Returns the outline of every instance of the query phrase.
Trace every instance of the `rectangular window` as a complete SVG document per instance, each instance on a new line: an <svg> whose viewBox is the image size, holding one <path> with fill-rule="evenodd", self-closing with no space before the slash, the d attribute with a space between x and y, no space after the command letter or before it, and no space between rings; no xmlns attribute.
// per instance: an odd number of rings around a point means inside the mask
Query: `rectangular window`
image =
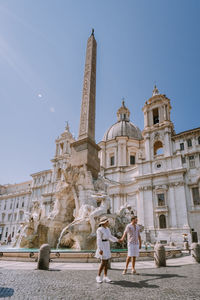
<svg viewBox="0 0 200 300"><path fill-rule="evenodd" d="M113 166L115 162L114 157L115 156L111 156L110 159L110 165Z"/></svg>
<svg viewBox="0 0 200 300"><path fill-rule="evenodd" d="M194 155L190 155L192 156L189 156L189 167L191 168L195 168L195 159Z"/></svg>
<svg viewBox="0 0 200 300"><path fill-rule="evenodd" d="M190 139L187 140L187 145L188 147L192 147L192 140Z"/></svg>
<svg viewBox="0 0 200 300"><path fill-rule="evenodd" d="M153 111L153 124L155 124L159 123L159 117L158 108L155 108Z"/></svg>
<svg viewBox="0 0 200 300"><path fill-rule="evenodd" d="M200 135L198 138L198 143L200 146Z"/></svg>
<svg viewBox="0 0 200 300"><path fill-rule="evenodd" d="M194 187L193 189L192 187L192 191L193 201L194 205L200 205L200 201L199 188L198 187Z"/></svg>
<svg viewBox="0 0 200 300"><path fill-rule="evenodd" d="M180 143L180 150L184 150L184 143Z"/></svg>
<svg viewBox="0 0 200 300"><path fill-rule="evenodd" d="M134 155L130 155L130 165L135 165L135 156Z"/></svg>
<svg viewBox="0 0 200 300"><path fill-rule="evenodd" d="M183 165L185 162L186 164L186 160L185 156L183 156L181 157Z"/></svg>
<svg viewBox="0 0 200 300"><path fill-rule="evenodd" d="M158 204L158 206L164 206L165 204L165 200L164 193L160 193L162 194L157 194Z"/></svg>
<svg viewBox="0 0 200 300"><path fill-rule="evenodd" d="M8 221L12 220L11 219L12 214L8 214Z"/></svg>
<svg viewBox="0 0 200 300"><path fill-rule="evenodd" d="M20 221L24 220L23 219L24 214L22 213L20 213Z"/></svg>

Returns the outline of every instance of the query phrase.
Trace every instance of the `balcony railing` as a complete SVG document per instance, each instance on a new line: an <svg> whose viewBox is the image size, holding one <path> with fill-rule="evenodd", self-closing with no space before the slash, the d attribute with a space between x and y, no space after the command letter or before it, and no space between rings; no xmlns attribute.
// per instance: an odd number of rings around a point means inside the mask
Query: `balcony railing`
<svg viewBox="0 0 200 300"><path fill-rule="evenodd" d="M157 213L164 212L168 212L169 210L167 205L162 205L164 206L156 206L155 209L156 214Z"/></svg>

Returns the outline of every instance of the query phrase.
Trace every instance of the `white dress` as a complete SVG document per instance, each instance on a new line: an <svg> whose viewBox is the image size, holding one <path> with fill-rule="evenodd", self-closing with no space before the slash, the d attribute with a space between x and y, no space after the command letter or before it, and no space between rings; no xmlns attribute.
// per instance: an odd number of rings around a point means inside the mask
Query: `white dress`
<svg viewBox="0 0 200 300"><path fill-rule="evenodd" d="M110 244L110 240L112 242L117 242L118 240L116 237L112 236L112 235L109 228L107 226L106 228L102 226L98 228L96 234L97 232L97 248L95 256L96 258L100 258L104 260L111 258ZM100 255L99 252L101 250L103 251L103 255Z"/></svg>

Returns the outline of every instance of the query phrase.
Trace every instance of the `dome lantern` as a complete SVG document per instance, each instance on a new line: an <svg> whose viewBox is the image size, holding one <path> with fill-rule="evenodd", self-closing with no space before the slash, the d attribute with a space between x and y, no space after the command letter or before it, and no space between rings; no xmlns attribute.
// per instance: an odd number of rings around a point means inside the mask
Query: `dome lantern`
<svg viewBox="0 0 200 300"><path fill-rule="evenodd" d="M117 113L117 117L118 121L129 121L130 113L129 109L125 106L125 102L123 97L122 102L122 106L118 109Z"/></svg>
<svg viewBox="0 0 200 300"><path fill-rule="evenodd" d="M107 141L117 138L115 137L119 137L126 136L126 137L134 139L139 140L143 139L140 129L131 122L130 121L130 112L128 108L125 105L124 98L122 101L122 106L118 109L117 113L117 117L118 121L109 128L104 135L103 140L103 141Z"/></svg>

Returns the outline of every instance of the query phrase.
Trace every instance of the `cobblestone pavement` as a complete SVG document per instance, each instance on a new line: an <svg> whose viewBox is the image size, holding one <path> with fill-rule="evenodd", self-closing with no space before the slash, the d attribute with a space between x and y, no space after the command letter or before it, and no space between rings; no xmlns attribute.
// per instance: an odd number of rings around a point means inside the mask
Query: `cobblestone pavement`
<svg viewBox="0 0 200 300"><path fill-rule="evenodd" d="M81 299L85 300L94 299L102 300L106 299L136 299L141 300L150 299L154 300L158 299L163 300L174 299L189 300L200 299L200 265L194 263L193 265L177 266L155 269L140 269L140 275L133 275L129 274L122 276L122 270L109 270L109 277L113 279L113 283L106 283L98 284L95 282L96 270L51 270L47 271L37 270L14 270L0 269L0 298L24 300L28 299L47 300L64 299L77 300Z"/></svg>

